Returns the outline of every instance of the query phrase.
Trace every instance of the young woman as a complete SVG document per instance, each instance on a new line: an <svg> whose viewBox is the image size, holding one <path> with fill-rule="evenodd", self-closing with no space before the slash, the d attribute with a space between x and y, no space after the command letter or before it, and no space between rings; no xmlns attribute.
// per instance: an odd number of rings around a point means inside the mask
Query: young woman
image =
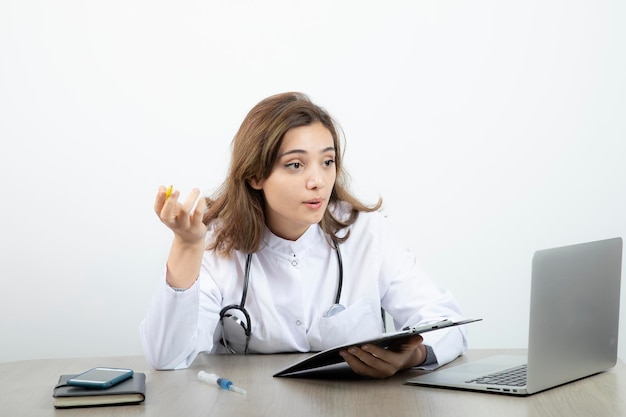
<svg viewBox="0 0 626 417"><path fill-rule="evenodd" d="M156 195L155 210L163 223L175 233L162 280L141 326L141 339L147 359L157 369L187 368L200 352L225 353L264 353L317 351L381 334L383 326L381 308L393 317L396 328L444 318L455 320L463 318L452 294L438 288L420 268L413 254L395 240L379 210L382 201L373 206L364 205L348 191L338 128L329 114L300 93L285 93L269 97L258 104L247 115L233 141L229 175L214 198L200 198L197 188L181 203L176 189L170 195L162 185ZM386 378L403 369L419 366L431 369L448 362L464 352L466 341L462 326L416 336L386 349L368 345L348 349L340 353L355 373L376 378Z"/></svg>

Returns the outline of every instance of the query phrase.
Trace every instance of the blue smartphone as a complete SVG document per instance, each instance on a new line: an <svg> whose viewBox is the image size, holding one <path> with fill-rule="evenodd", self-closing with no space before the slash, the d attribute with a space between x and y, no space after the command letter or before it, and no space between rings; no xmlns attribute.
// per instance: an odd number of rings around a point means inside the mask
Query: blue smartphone
<svg viewBox="0 0 626 417"><path fill-rule="evenodd" d="M105 389L117 384L133 376L133 370L131 369L100 367L96 367L73 377L68 379L66 383L67 385L90 388Z"/></svg>

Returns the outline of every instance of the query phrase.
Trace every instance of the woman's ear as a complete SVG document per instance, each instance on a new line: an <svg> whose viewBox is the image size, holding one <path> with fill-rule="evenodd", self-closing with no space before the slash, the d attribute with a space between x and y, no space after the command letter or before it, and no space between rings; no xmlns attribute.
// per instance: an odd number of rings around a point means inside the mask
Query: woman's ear
<svg viewBox="0 0 626 417"><path fill-rule="evenodd" d="M264 180L260 180L260 181L253 178L253 179L248 180L249 185L254 189L257 190L262 190L264 184Z"/></svg>

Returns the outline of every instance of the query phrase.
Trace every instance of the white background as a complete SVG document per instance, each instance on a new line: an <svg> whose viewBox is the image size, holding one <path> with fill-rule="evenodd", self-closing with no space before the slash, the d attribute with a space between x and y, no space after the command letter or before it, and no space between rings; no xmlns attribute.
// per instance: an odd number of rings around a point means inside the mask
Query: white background
<svg viewBox="0 0 626 417"><path fill-rule="evenodd" d="M626 3L618 0L326 1L197 1L111 0L106 2L5 0L0 5L0 175L2 190L0 209L0 362L33 358L142 354L137 331L170 246L171 234L151 211L157 186L173 184L185 194L195 185L209 193L224 179L229 158L230 142L247 111L267 95L290 90L303 91L337 118L347 137L346 162L357 195L372 203L382 195L386 214L401 239L415 251L436 281L456 294L467 315L485 319L470 326L470 347L526 347L531 256L536 249L626 235ZM619 356L626 357L623 322Z"/></svg>

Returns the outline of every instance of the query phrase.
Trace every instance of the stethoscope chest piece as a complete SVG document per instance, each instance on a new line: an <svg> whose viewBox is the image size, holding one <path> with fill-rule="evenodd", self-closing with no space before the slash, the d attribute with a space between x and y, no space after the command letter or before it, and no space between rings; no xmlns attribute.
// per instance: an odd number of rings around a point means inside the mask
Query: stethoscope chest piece
<svg viewBox="0 0 626 417"><path fill-rule="evenodd" d="M332 305L324 315L325 319L336 315L345 310L345 307L342 305L337 303Z"/></svg>

